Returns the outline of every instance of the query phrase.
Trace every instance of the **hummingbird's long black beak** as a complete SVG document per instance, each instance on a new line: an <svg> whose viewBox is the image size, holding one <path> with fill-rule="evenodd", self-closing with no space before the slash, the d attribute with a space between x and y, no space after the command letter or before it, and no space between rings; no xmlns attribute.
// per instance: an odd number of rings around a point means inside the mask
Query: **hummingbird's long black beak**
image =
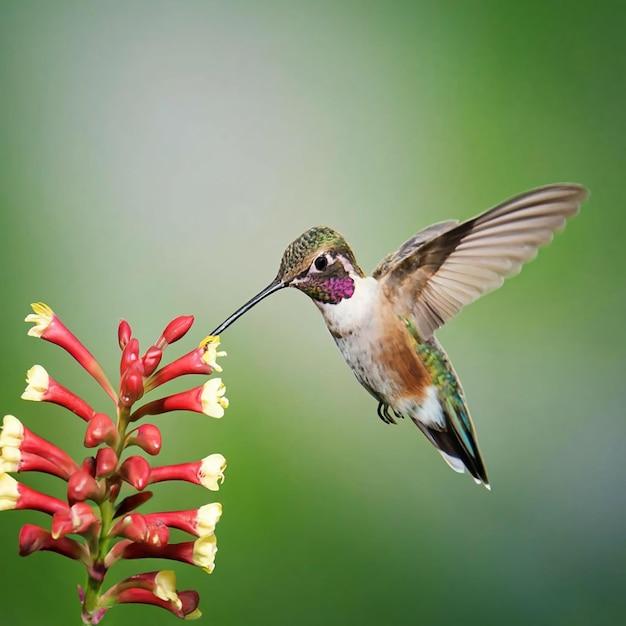
<svg viewBox="0 0 626 626"><path fill-rule="evenodd" d="M288 285L277 279L276 279L259 293L242 306L232 314L214 330L212 331L211 335L219 335L235 321L259 302L266 297L282 288L286 287Z"/></svg>

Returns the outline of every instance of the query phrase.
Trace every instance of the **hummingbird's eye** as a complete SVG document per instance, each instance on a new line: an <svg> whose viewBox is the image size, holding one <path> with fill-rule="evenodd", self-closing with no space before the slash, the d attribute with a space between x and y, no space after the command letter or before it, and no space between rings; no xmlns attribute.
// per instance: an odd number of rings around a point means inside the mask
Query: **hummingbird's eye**
<svg viewBox="0 0 626 626"><path fill-rule="evenodd" d="M323 271L328 265L328 260L326 256L325 255L321 255L315 259L314 264L315 268L319 271Z"/></svg>

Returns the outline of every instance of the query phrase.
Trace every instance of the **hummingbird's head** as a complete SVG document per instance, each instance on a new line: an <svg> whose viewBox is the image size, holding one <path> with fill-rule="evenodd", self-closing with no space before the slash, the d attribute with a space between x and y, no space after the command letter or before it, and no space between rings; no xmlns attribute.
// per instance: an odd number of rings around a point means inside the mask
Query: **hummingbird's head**
<svg viewBox="0 0 626 626"><path fill-rule="evenodd" d="M283 285L297 288L317 302L328 304L336 304L342 300L351 297L354 292L354 276L365 276L358 265L351 249L341 234L326 226L317 226L306 231L290 244L284 252L275 281Z"/></svg>
<svg viewBox="0 0 626 626"><path fill-rule="evenodd" d="M287 287L294 287L305 293L317 303L326 304L336 304L351 297L354 292L354 276L364 277L364 274L358 265L351 249L341 234L325 226L318 226L309 229L292 242L284 252L276 278L264 289L230 316L211 333L218 335L261 300L278 290Z"/></svg>

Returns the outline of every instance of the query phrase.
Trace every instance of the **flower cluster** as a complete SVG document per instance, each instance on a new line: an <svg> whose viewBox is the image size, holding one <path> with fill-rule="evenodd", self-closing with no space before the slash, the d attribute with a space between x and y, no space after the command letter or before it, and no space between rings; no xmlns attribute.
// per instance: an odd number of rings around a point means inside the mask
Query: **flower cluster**
<svg viewBox="0 0 626 626"><path fill-rule="evenodd" d="M174 465L152 466L144 455L127 453L133 447L150 456L158 455L162 444L161 433L155 425L147 423L136 424L146 416L177 410L190 410L221 419L228 404L221 378L211 378L204 385L135 406L147 394L170 380L188 374L208 375L222 371L216 359L226 354L218 349L220 337L208 336L197 348L168 364L159 367L166 347L184 336L193 324L193 316L181 316L171 322L152 346L141 357L138 342L126 320L119 323L118 340L122 351L119 388L115 389L94 357L46 304L32 304L33 312L25 320L34 323L28 333L64 348L98 383L115 404L114 417L95 411L89 404L51 377L41 365L35 365L27 373L27 386L22 396L26 400L52 402L68 409L86 422L84 445L95 452L78 463L62 449L32 432L12 415L5 415L0 436L0 510L27 509L41 511L51 516L50 530L27 523L19 534L19 552L22 557L41 550L52 551L83 563L87 573L86 585L79 588L83 623L96 625L113 604L146 603L164 608L181 618L192 619L200 617L198 592L192 590L177 591L174 572L170 570L148 572L129 577L103 590L104 580L109 569L120 559L165 558L196 565L209 573L213 571L216 548L215 526L221 515L221 505L215 501L197 509L141 514L136 510L153 496L145 487L161 481L186 481L217 491L227 463L221 454L212 454L201 460ZM65 501L37 491L18 481L8 473L46 472L67 482L67 497ZM169 532L174 527L194 537L189 541L170 543Z"/></svg>

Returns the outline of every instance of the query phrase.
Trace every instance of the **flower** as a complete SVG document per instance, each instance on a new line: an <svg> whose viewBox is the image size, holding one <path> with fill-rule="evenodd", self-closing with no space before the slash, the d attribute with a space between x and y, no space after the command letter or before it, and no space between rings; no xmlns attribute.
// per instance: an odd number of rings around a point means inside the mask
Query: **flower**
<svg viewBox="0 0 626 626"><path fill-rule="evenodd" d="M36 324L28 332L29 336L38 337L60 346L68 352L86 371L90 373L112 399L116 400L116 393L101 367L89 351L67 328L48 306L43 303L30 304L34 312L26 317L24 321Z"/></svg>
<svg viewBox="0 0 626 626"><path fill-rule="evenodd" d="M72 473L78 469L77 465L68 454L50 442L34 434L28 429L15 417L11 415L5 415L3 419L3 426L0 435L0 471L11 472L40 471L55 475L67 480Z"/></svg>
<svg viewBox="0 0 626 626"><path fill-rule="evenodd" d="M6 473L0 473L0 511L12 510L17 508L17 504L20 497L17 481Z"/></svg>
<svg viewBox="0 0 626 626"><path fill-rule="evenodd" d="M219 490L219 484L224 482L224 471L226 467L226 459L220 453L216 453L210 455L203 460L198 474L200 479L200 483L208 489L214 491Z"/></svg>
<svg viewBox="0 0 626 626"><path fill-rule="evenodd" d="M199 461L187 463L155 467L151 469L149 480L149 484L166 481L179 480L201 485L210 490L215 491L219 489L219 483L223 482L224 478L224 471L226 467L226 459L220 453L214 453Z"/></svg>
<svg viewBox="0 0 626 626"><path fill-rule="evenodd" d="M219 337L208 337L196 348L158 370L166 347L186 335L193 323L193 316L180 316L169 323L156 342L141 355L139 344L127 322L119 322L117 340L122 351L117 391L109 381L97 360L46 304L36 303L26 321L34 324L27 333L62 347L96 380L114 403L110 414L95 411L88 403L52 378L41 364L27 370L27 386L21 397L26 400L53 403L68 409L86 422L84 444L90 453L79 463L61 448L31 432L14 415L5 415L0 433L0 510L36 510L51 516L50 530L29 523L22 527L19 538L19 555L26 556L39 551L51 551L84 564L87 572L87 584L79 590L82 620L90 625L99 623L113 604L142 603L162 607L183 620L200 617L198 592L192 590L178 591L172 570L135 574L105 589L106 573L119 559L164 558L197 566L211 573L214 567L217 548L214 531L223 511L220 503L212 502L195 509L143 514L136 510L153 496L146 485L172 480L183 480L216 491L223 480L226 462L222 454L213 454L199 461L152 467L145 455L158 456L163 443L158 426L145 423L130 430L131 423L146 415L156 415L177 410L190 410L222 418L228 405L222 379L210 379L202 385L141 404L142 397L163 383L187 374L209 375L222 369L217 365ZM30 471L45 472L66 481L66 497L62 500L29 487L6 473ZM189 533L195 540L170 544L170 528ZM127 454L132 445L141 455ZM121 489L132 492L120 499Z"/></svg>
<svg viewBox="0 0 626 626"><path fill-rule="evenodd" d="M48 330L54 319L54 314L51 308L43 303L34 303L31 305L34 312L33 314L29 314L25 319L26 322L31 322L36 325L30 328L27 334L33 337L43 337L43 334Z"/></svg>
<svg viewBox="0 0 626 626"><path fill-rule="evenodd" d="M61 537L57 539L53 538L50 532L38 526L31 524L27 524L20 530L19 541L19 552L20 556L27 556L38 551L52 551L71 559L80 561L87 565L89 560L86 547L74 540L66 537Z"/></svg>
<svg viewBox="0 0 626 626"><path fill-rule="evenodd" d="M214 533L216 525L222 514L222 507L220 503L214 502L202 506L198 509L196 521L196 531L199 536L205 536Z"/></svg>
<svg viewBox="0 0 626 626"><path fill-rule="evenodd" d="M5 473L0 473L0 511L11 510L36 510L53 515L58 512L67 510L68 505L58 499L35 490L19 482L12 477Z"/></svg>
<svg viewBox="0 0 626 626"><path fill-rule="evenodd" d="M109 567L120 559L159 558L178 561L197 566L209 573L214 570L215 562L215 555L217 551L217 540L214 534L200 536L197 540L177 543L169 543L162 545L150 544L146 542L141 543L125 540L117 544L107 555L107 563Z"/></svg>
<svg viewBox="0 0 626 626"><path fill-rule="evenodd" d="M49 376L46 370L41 365L35 365L27 371L27 387L21 396L22 399L36 401L42 401L44 396L48 390L49 386Z"/></svg>
<svg viewBox="0 0 626 626"><path fill-rule="evenodd" d="M202 568L208 573L212 573L215 566L215 556L217 551L216 538L214 534L203 535L194 542L193 551L193 560L194 564Z"/></svg>
<svg viewBox="0 0 626 626"><path fill-rule="evenodd" d="M217 349L220 344L220 340L219 335L215 336L210 335L203 340L200 345L205 350L203 360L211 367L213 371L220 372L224 371L217 363L217 358L227 356L226 351L217 351Z"/></svg>
<svg viewBox="0 0 626 626"><path fill-rule="evenodd" d="M36 401L45 401L57 404L70 410L86 421L89 421L94 414L94 410L83 400L50 377L45 369L39 365L35 365L27 371L26 383L27 381L27 387L20 397L25 400Z"/></svg>
<svg viewBox="0 0 626 626"><path fill-rule="evenodd" d="M224 397L225 387L220 378L209 379L204 385L164 397L145 404L133 412L130 416L130 421L136 421L147 415L156 415L179 410L184 410L201 413L213 417L220 418L224 415L224 411L229 405L228 399Z"/></svg>
<svg viewBox="0 0 626 626"><path fill-rule="evenodd" d="M192 510L152 513L144 516L144 520L149 524L158 522L172 528L176 528L198 537L209 535L214 533L215 527L221 516L222 512L222 508L220 503L214 502Z"/></svg>
<svg viewBox="0 0 626 626"><path fill-rule="evenodd" d="M202 411L206 414L212 417L219 418L223 417L225 409L229 407L229 402L225 395L225 386L220 378L209 379L203 387L201 396L202 406Z"/></svg>

